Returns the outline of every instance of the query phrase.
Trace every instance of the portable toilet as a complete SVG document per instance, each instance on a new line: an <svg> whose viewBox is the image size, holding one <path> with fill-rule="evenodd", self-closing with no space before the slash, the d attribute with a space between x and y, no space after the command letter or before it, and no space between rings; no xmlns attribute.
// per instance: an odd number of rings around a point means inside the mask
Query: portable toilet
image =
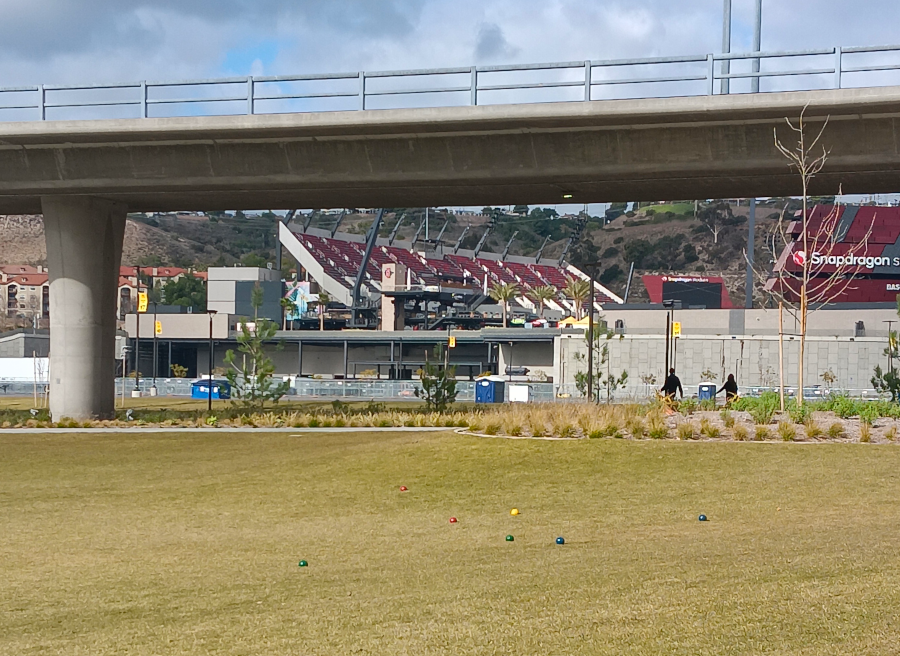
<svg viewBox="0 0 900 656"><path fill-rule="evenodd" d="M230 386L227 381L219 380L200 379L192 383L191 392L191 398L196 399L208 399L210 394L210 385L212 385L212 399L220 400L225 399L230 399Z"/></svg>
<svg viewBox="0 0 900 656"><path fill-rule="evenodd" d="M712 399L714 399L716 395L716 385L712 383L702 383L699 385L698 398L701 401Z"/></svg>
<svg viewBox="0 0 900 656"><path fill-rule="evenodd" d="M476 379L475 384L475 402L484 404L503 403L505 394L505 382L500 376L489 376Z"/></svg>

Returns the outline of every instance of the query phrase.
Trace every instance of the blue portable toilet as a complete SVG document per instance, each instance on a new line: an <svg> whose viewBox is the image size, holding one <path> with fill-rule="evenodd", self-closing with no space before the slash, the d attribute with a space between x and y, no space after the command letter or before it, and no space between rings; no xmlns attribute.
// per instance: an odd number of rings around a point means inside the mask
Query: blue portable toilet
<svg viewBox="0 0 900 656"><path fill-rule="evenodd" d="M490 376L476 379L475 384L475 403L503 403L505 399L505 381L498 376Z"/></svg>
<svg viewBox="0 0 900 656"><path fill-rule="evenodd" d="M698 398L700 401L714 399L716 394L716 385L711 383L702 383L699 385Z"/></svg>
<svg viewBox="0 0 900 656"><path fill-rule="evenodd" d="M200 379L192 383L191 392L191 398L196 399L208 399L210 390L210 379ZM230 386L227 381L219 380L212 380L212 398L218 400L230 399Z"/></svg>

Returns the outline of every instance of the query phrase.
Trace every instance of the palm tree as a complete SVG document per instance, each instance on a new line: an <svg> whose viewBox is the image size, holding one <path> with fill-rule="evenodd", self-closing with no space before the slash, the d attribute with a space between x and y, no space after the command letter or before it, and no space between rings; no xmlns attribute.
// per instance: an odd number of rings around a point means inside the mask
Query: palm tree
<svg viewBox="0 0 900 656"><path fill-rule="evenodd" d="M493 285L489 291L489 296L496 301L501 303L503 314L503 328L507 327L508 309L508 305L511 300L519 296L519 289L517 283L498 283Z"/></svg>
<svg viewBox="0 0 900 656"><path fill-rule="evenodd" d="M579 278L567 277L567 284L563 291L566 296L572 299L575 305L576 320L580 320L582 317L584 303L588 300L591 294L591 286L589 281Z"/></svg>
<svg viewBox="0 0 900 656"><path fill-rule="evenodd" d="M556 288L550 285L543 285L531 289L528 296L539 305L539 317L543 317L544 308L547 301L555 300L557 296L557 292Z"/></svg>
<svg viewBox="0 0 900 656"><path fill-rule="evenodd" d="M291 299L287 298L282 298L280 301L283 317L283 330L287 331L287 322L288 312L293 313L295 307L295 303Z"/></svg>
<svg viewBox="0 0 900 656"><path fill-rule="evenodd" d="M323 291L318 294L318 307L320 327L320 331L324 331L325 310L332 299L330 295L327 292Z"/></svg>

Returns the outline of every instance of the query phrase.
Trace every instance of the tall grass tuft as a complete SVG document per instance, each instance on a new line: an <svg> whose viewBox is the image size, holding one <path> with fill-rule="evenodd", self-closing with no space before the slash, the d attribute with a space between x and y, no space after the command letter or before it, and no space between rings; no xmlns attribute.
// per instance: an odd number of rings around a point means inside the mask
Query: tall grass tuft
<svg viewBox="0 0 900 656"><path fill-rule="evenodd" d="M859 423L859 428L860 436L859 441L862 443L867 443L871 442L872 433L872 429L871 424L866 422L861 419Z"/></svg>
<svg viewBox="0 0 900 656"><path fill-rule="evenodd" d="M828 437L832 439L836 439L844 437L844 425L840 422L833 422L827 430Z"/></svg>
<svg viewBox="0 0 900 656"><path fill-rule="evenodd" d="M677 425L676 433L679 440L691 440L695 439L696 433L694 423L687 421L681 423Z"/></svg>
<svg viewBox="0 0 900 656"><path fill-rule="evenodd" d="M668 437L669 433L668 427L662 417L658 414L653 414L648 417L648 436L652 439L665 439Z"/></svg>
<svg viewBox="0 0 900 656"><path fill-rule="evenodd" d="M795 441L797 432L793 423L786 421L780 421L777 429L780 436L783 441Z"/></svg>
<svg viewBox="0 0 900 656"><path fill-rule="evenodd" d="M766 425L756 424L754 431L754 441L765 441L771 438L771 433L769 427Z"/></svg>
<svg viewBox="0 0 900 656"><path fill-rule="evenodd" d="M720 416L724 426L729 429L733 427L735 423L735 419L733 415L729 409L723 408L720 412Z"/></svg>
<svg viewBox="0 0 900 656"><path fill-rule="evenodd" d="M816 422L809 418L805 423L805 429L806 435L808 439L821 439L824 435L824 431Z"/></svg>
<svg viewBox="0 0 900 656"><path fill-rule="evenodd" d="M717 439L721 437L722 433L719 427L711 422L707 417L700 420L700 434L710 439Z"/></svg>
<svg viewBox="0 0 900 656"><path fill-rule="evenodd" d="M735 441L747 441L749 433L747 428L740 424L735 424L732 429L732 433Z"/></svg>
<svg viewBox="0 0 900 656"><path fill-rule="evenodd" d="M644 439L646 432L646 426L644 421L639 417L632 417L627 422L626 427L633 439Z"/></svg>

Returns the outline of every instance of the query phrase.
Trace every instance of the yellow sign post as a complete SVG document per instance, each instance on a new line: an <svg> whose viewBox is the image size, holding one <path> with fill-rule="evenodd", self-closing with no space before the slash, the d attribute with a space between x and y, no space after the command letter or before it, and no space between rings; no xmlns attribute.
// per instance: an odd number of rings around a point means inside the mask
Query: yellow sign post
<svg viewBox="0 0 900 656"><path fill-rule="evenodd" d="M456 339L458 339L454 336L450 336L448 339L448 347L452 349L456 347Z"/></svg>
<svg viewBox="0 0 900 656"><path fill-rule="evenodd" d="M162 325L161 321L156 320L158 321L155 321L155 335L159 336L160 335L162 334Z"/></svg>
<svg viewBox="0 0 900 656"><path fill-rule="evenodd" d="M138 313L146 313L148 309L148 294L145 292L138 292Z"/></svg>
<svg viewBox="0 0 900 656"><path fill-rule="evenodd" d="M672 336L675 337L680 337L681 335L681 323L679 322L672 322Z"/></svg>

